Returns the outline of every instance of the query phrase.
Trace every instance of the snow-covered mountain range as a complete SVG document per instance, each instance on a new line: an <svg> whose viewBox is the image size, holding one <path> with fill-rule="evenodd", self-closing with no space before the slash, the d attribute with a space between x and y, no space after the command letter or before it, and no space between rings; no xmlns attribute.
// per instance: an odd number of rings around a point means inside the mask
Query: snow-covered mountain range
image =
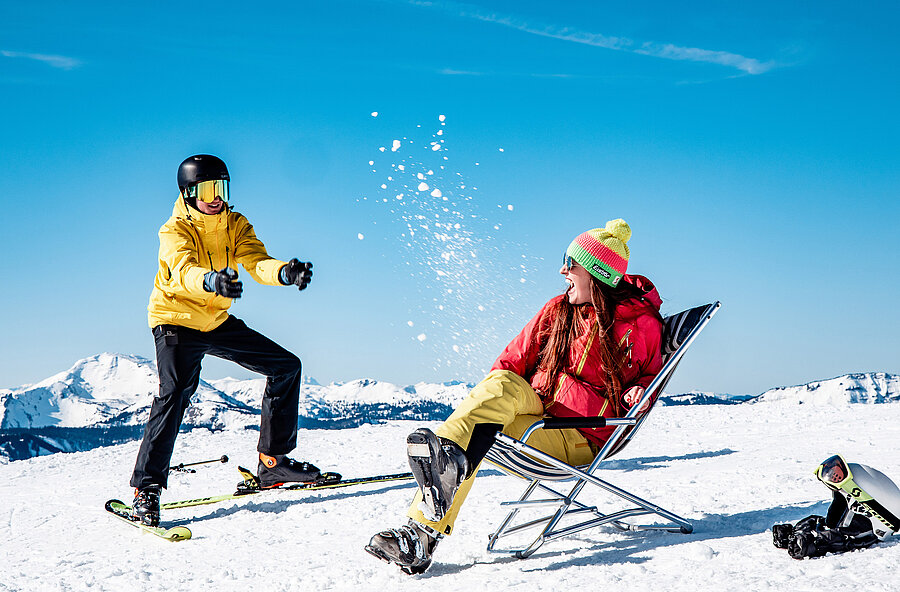
<svg viewBox="0 0 900 592"><path fill-rule="evenodd" d="M138 438L149 413L149 407L158 388L155 362L136 356L104 353L77 362L72 368L32 385L0 390L0 459L18 459L61 451L83 450ZM464 398L472 385L460 382L404 386L368 379L324 385L307 378L303 383L300 407L300 428L346 428L393 419L437 420L445 418L457 403ZM664 405L695 405L779 402L790 404L836 405L854 403L874 404L900 401L900 376L884 373L859 373L797 386L776 388L756 396L696 392L664 395L660 402ZM259 406L265 383L264 379L241 380L227 378L201 382L185 417L185 430L200 427L211 429L258 429Z"/></svg>
<svg viewBox="0 0 900 592"><path fill-rule="evenodd" d="M35 384L0 390L0 459L19 459L62 451L86 450L101 445L117 443L140 437L158 386L155 362L137 356L104 353L79 361L69 369ZM464 383L422 384L404 387L368 379L322 385L306 378L302 387L300 410L300 428L345 428L392 419L429 419L446 417L472 386ZM210 429L256 429L266 379L239 380L227 378L201 382L185 415L183 430L199 427Z"/></svg>

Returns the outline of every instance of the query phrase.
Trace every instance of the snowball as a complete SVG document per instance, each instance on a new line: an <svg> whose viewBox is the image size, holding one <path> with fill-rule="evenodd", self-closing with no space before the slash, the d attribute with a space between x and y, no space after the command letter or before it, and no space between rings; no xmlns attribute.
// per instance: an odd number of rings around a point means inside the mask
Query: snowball
<svg viewBox="0 0 900 592"><path fill-rule="evenodd" d="M438 119L442 122L445 121L446 118L445 115L441 114Z"/></svg>
<svg viewBox="0 0 900 592"><path fill-rule="evenodd" d="M421 172L417 174L417 178L421 180L423 180L425 179L425 175Z"/></svg>
<svg viewBox="0 0 900 592"><path fill-rule="evenodd" d="M358 236L358 240L363 240L364 238L364 234L360 233L358 233L357 238Z"/></svg>
<svg viewBox="0 0 900 592"><path fill-rule="evenodd" d="M504 149L503 148L499 148L499 152L504 152Z"/></svg>
<svg viewBox="0 0 900 592"><path fill-rule="evenodd" d="M427 338L426 334L422 333L417 336L417 339L421 342L425 341Z"/></svg>
<svg viewBox="0 0 900 592"><path fill-rule="evenodd" d="M371 166L374 165L374 161L371 160L367 163Z"/></svg>
<svg viewBox="0 0 900 592"><path fill-rule="evenodd" d="M413 320L412 322L411 320L407 322L408 326L413 327L414 325Z"/></svg>
<svg viewBox="0 0 900 592"><path fill-rule="evenodd" d="M512 211L514 210L514 206L511 204L510 203L507 207L508 211Z"/></svg>
<svg viewBox="0 0 900 592"><path fill-rule="evenodd" d="M379 150L381 152L383 152L387 149L384 147L380 147Z"/></svg>
<svg viewBox="0 0 900 592"><path fill-rule="evenodd" d="M378 112L377 111L373 111L371 114L372 117L376 117L378 116Z"/></svg>
<svg viewBox="0 0 900 592"><path fill-rule="evenodd" d="M395 152L400 148L401 144L400 140L399 140L394 139L392 143L392 147L391 150Z"/></svg>
<svg viewBox="0 0 900 592"><path fill-rule="evenodd" d="M437 198L438 197L442 197L442 193L439 189L435 188L431 193L430 195L433 197Z"/></svg>
<svg viewBox="0 0 900 592"><path fill-rule="evenodd" d="M454 344L452 350L453 348L454 352L459 353L460 349L459 346Z"/></svg>
<svg viewBox="0 0 900 592"><path fill-rule="evenodd" d="M439 151L441 148L442 147L438 144L436 144L432 146L432 151Z"/></svg>
<svg viewBox="0 0 900 592"><path fill-rule="evenodd" d="M418 191L423 192L428 190L430 188L429 187L424 181L417 186Z"/></svg>
<svg viewBox="0 0 900 592"><path fill-rule="evenodd" d="M386 184L382 184L381 187L382 189L386 189L387 187L387 185Z"/></svg>

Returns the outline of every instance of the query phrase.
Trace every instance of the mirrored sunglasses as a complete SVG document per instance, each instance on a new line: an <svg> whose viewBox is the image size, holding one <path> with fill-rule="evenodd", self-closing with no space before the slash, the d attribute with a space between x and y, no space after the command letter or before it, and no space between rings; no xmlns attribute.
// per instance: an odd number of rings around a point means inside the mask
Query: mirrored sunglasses
<svg viewBox="0 0 900 592"><path fill-rule="evenodd" d="M563 260L563 267L567 270L572 269L576 264L573 258L567 254L565 254Z"/></svg>

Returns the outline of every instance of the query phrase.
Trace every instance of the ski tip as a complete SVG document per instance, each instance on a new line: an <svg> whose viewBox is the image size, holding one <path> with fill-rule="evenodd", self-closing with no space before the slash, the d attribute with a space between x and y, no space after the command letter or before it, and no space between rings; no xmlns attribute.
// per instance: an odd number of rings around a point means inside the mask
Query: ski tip
<svg viewBox="0 0 900 592"><path fill-rule="evenodd" d="M170 528L165 532L165 538L166 538L173 542L177 542L185 540L188 540L192 538L192 532L186 527L179 526Z"/></svg>

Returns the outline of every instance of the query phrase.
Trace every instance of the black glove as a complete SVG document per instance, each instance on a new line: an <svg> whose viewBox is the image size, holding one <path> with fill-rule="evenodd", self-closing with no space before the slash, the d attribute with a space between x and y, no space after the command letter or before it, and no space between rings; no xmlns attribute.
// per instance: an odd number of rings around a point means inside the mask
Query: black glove
<svg viewBox="0 0 900 592"><path fill-rule="evenodd" d="M233 269L227 267L220 271L211 271L205 274L204 279L204 289L209 292L213 292L224 297L235 299L240 298L242 294L242 282L236 280L238 276L237 272Z"/></svg>
<svg viewBox="0 0 900 592"><path fill-rule="evenodd" d="M794 534L794 528L792 524L777 524L772 526L773 538L773 543L775 547L782 549L787 549Z"/></svg>
<svg viewBox="0 0 900 592"><path fill-rule="evenodd" d="M285 265L280 269L280 280L283 285L296 285L300 291L306 288L311 280L313 263L305 262L301 262L297 259L293 258Z"/></svg>

